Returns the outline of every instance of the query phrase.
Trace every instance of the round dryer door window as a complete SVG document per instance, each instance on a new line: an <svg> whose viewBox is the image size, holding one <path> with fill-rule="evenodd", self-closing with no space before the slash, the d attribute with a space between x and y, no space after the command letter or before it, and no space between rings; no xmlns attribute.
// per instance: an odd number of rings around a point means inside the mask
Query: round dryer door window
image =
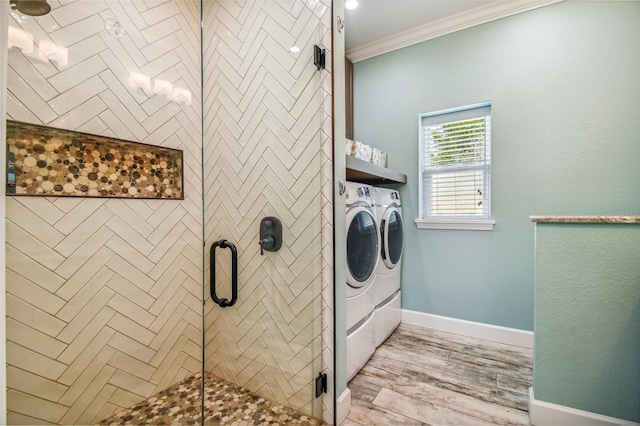
<svg viewBox="0 0 640 426"><path fill-rule="evenodd" d="M400 214L397 210L390 210L384 215L383 224L383 246L381 250L383 259L387 267L392 268L398 264L400 260L403 247L403 229L402 218Z"/></svg>
<svg viewBox="0 0 640 426"><path fill-rule="evenodd" d="M347 239L347 264L349 272L356 281L348 283L354 287L361 287L371 277L375 270L377 258L378 241L375 221L371 213L363 210L354 215L348 226Z"/></svg>

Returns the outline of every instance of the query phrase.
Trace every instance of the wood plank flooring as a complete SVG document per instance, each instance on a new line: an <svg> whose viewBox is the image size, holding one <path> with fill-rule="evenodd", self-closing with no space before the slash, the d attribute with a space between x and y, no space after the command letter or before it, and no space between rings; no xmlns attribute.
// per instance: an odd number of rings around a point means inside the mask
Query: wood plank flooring
<svg viewBox="0 0 640 426"><path fill-rule="evenodd" d="M403 324L376 351L374 355L348 385L352 393L352 409L342 426L397 425L528 425L528 390L532 381L532 350L409 325Z"/></svg>

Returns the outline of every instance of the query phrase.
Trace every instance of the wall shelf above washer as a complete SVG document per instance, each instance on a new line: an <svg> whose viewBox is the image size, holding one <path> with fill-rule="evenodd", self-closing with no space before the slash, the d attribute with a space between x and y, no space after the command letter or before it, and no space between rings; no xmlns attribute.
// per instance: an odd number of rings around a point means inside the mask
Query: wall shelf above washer
<svg viewBox="0 0 640 426"><path fill-rule="evenodd" d="M347 180L371 184L406 184L408 178L404 174L385 168L373 164L349 155L346 155L346 176Z"/></svg>

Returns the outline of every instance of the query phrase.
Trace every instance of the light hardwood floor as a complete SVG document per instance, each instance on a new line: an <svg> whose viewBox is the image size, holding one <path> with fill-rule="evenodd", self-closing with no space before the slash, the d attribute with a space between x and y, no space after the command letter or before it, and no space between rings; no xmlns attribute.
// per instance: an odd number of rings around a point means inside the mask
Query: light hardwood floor
<svg viewBox="0 0 640 426"><path fill-rule="evenodd" d="M532 350L403 324L376 351L374 355L348 385L352 393L352 406L344 426L367 425L528 425L527 405L529 388L532 380Z"/></svg>

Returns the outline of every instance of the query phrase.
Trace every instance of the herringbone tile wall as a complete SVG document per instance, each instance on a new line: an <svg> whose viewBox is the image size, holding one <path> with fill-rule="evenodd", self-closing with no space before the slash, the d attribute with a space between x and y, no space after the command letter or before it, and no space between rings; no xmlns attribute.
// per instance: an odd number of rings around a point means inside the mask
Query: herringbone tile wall
<svg viewBox="0 0 640 426"><path fill-rule="evenodd" d="M199 2L188 0L71 0L49 0L54 10L42 19L12 15L8 75L8 114L11 119L183 149L185 164L185 200L179 201L22 197L7 198L7 341L8 423L13 424L87 424L100 420L200 370L202 329L202 221ZM105 32L105 20L115 18L127 34L117 40Z"/></svg>
<svg viewBox="0 0 640 426"><path fill-rule="evenodd" d="M314 416L332 420L332 396L327 396L324 408L320 399L314 399L313 380L322 369L332 370L333 257L331 80L330 61L326 70L318 71L313 64L313 45L331 46L331 1L306 0L240 1L204 2L204 40L205 216L206 248L221 237L234 242L239 250L239 302L233 307L221 309L208 298L205 308L205 368L229 380L243 385L265 397ZM276 216L282 220L284 231L282 249L261 256L258 243L259 222L263 216ZM218 287L229 287L231 267L228 250L219 251L217 255ZM228 291L218 290L222 296L228 297ZM298 46L299 52L290 51L291 46ZM205 262L208 277L208 258Z"/></svg>
<svg viewBox="0 0 640 426"><path fill-rule="evenodd" d="M9 423L93 423L201 369L202 239L199 28L199 2L179 0L141 1L51 1L53 13L41 18L12 17L10 32L8 113L13 119L183 149L185 161L185 201L48 198L9 198L7 202L7 365ZM319 371L328 371L332 390L333 337L332 164L330 0L294 1L206 3L206 84L206 242L228 237L240 247L241 295L238 306L223 311L207 302L207 366L216 373L278 401L329 421L333 420L333 394L326 395L322 404L312 396L312 381ZM260 257L257 244L258 221L264 215L280 216L286 228L283 250ZM328 50L327 70L318 72L310 62L312 45L320 44ZM103 29L109 17L119 22L127 35L117 40ZM228 280L228 260L221 256L221 281ZM287 52L293 41L302 48L299 54Z"/></svg>

